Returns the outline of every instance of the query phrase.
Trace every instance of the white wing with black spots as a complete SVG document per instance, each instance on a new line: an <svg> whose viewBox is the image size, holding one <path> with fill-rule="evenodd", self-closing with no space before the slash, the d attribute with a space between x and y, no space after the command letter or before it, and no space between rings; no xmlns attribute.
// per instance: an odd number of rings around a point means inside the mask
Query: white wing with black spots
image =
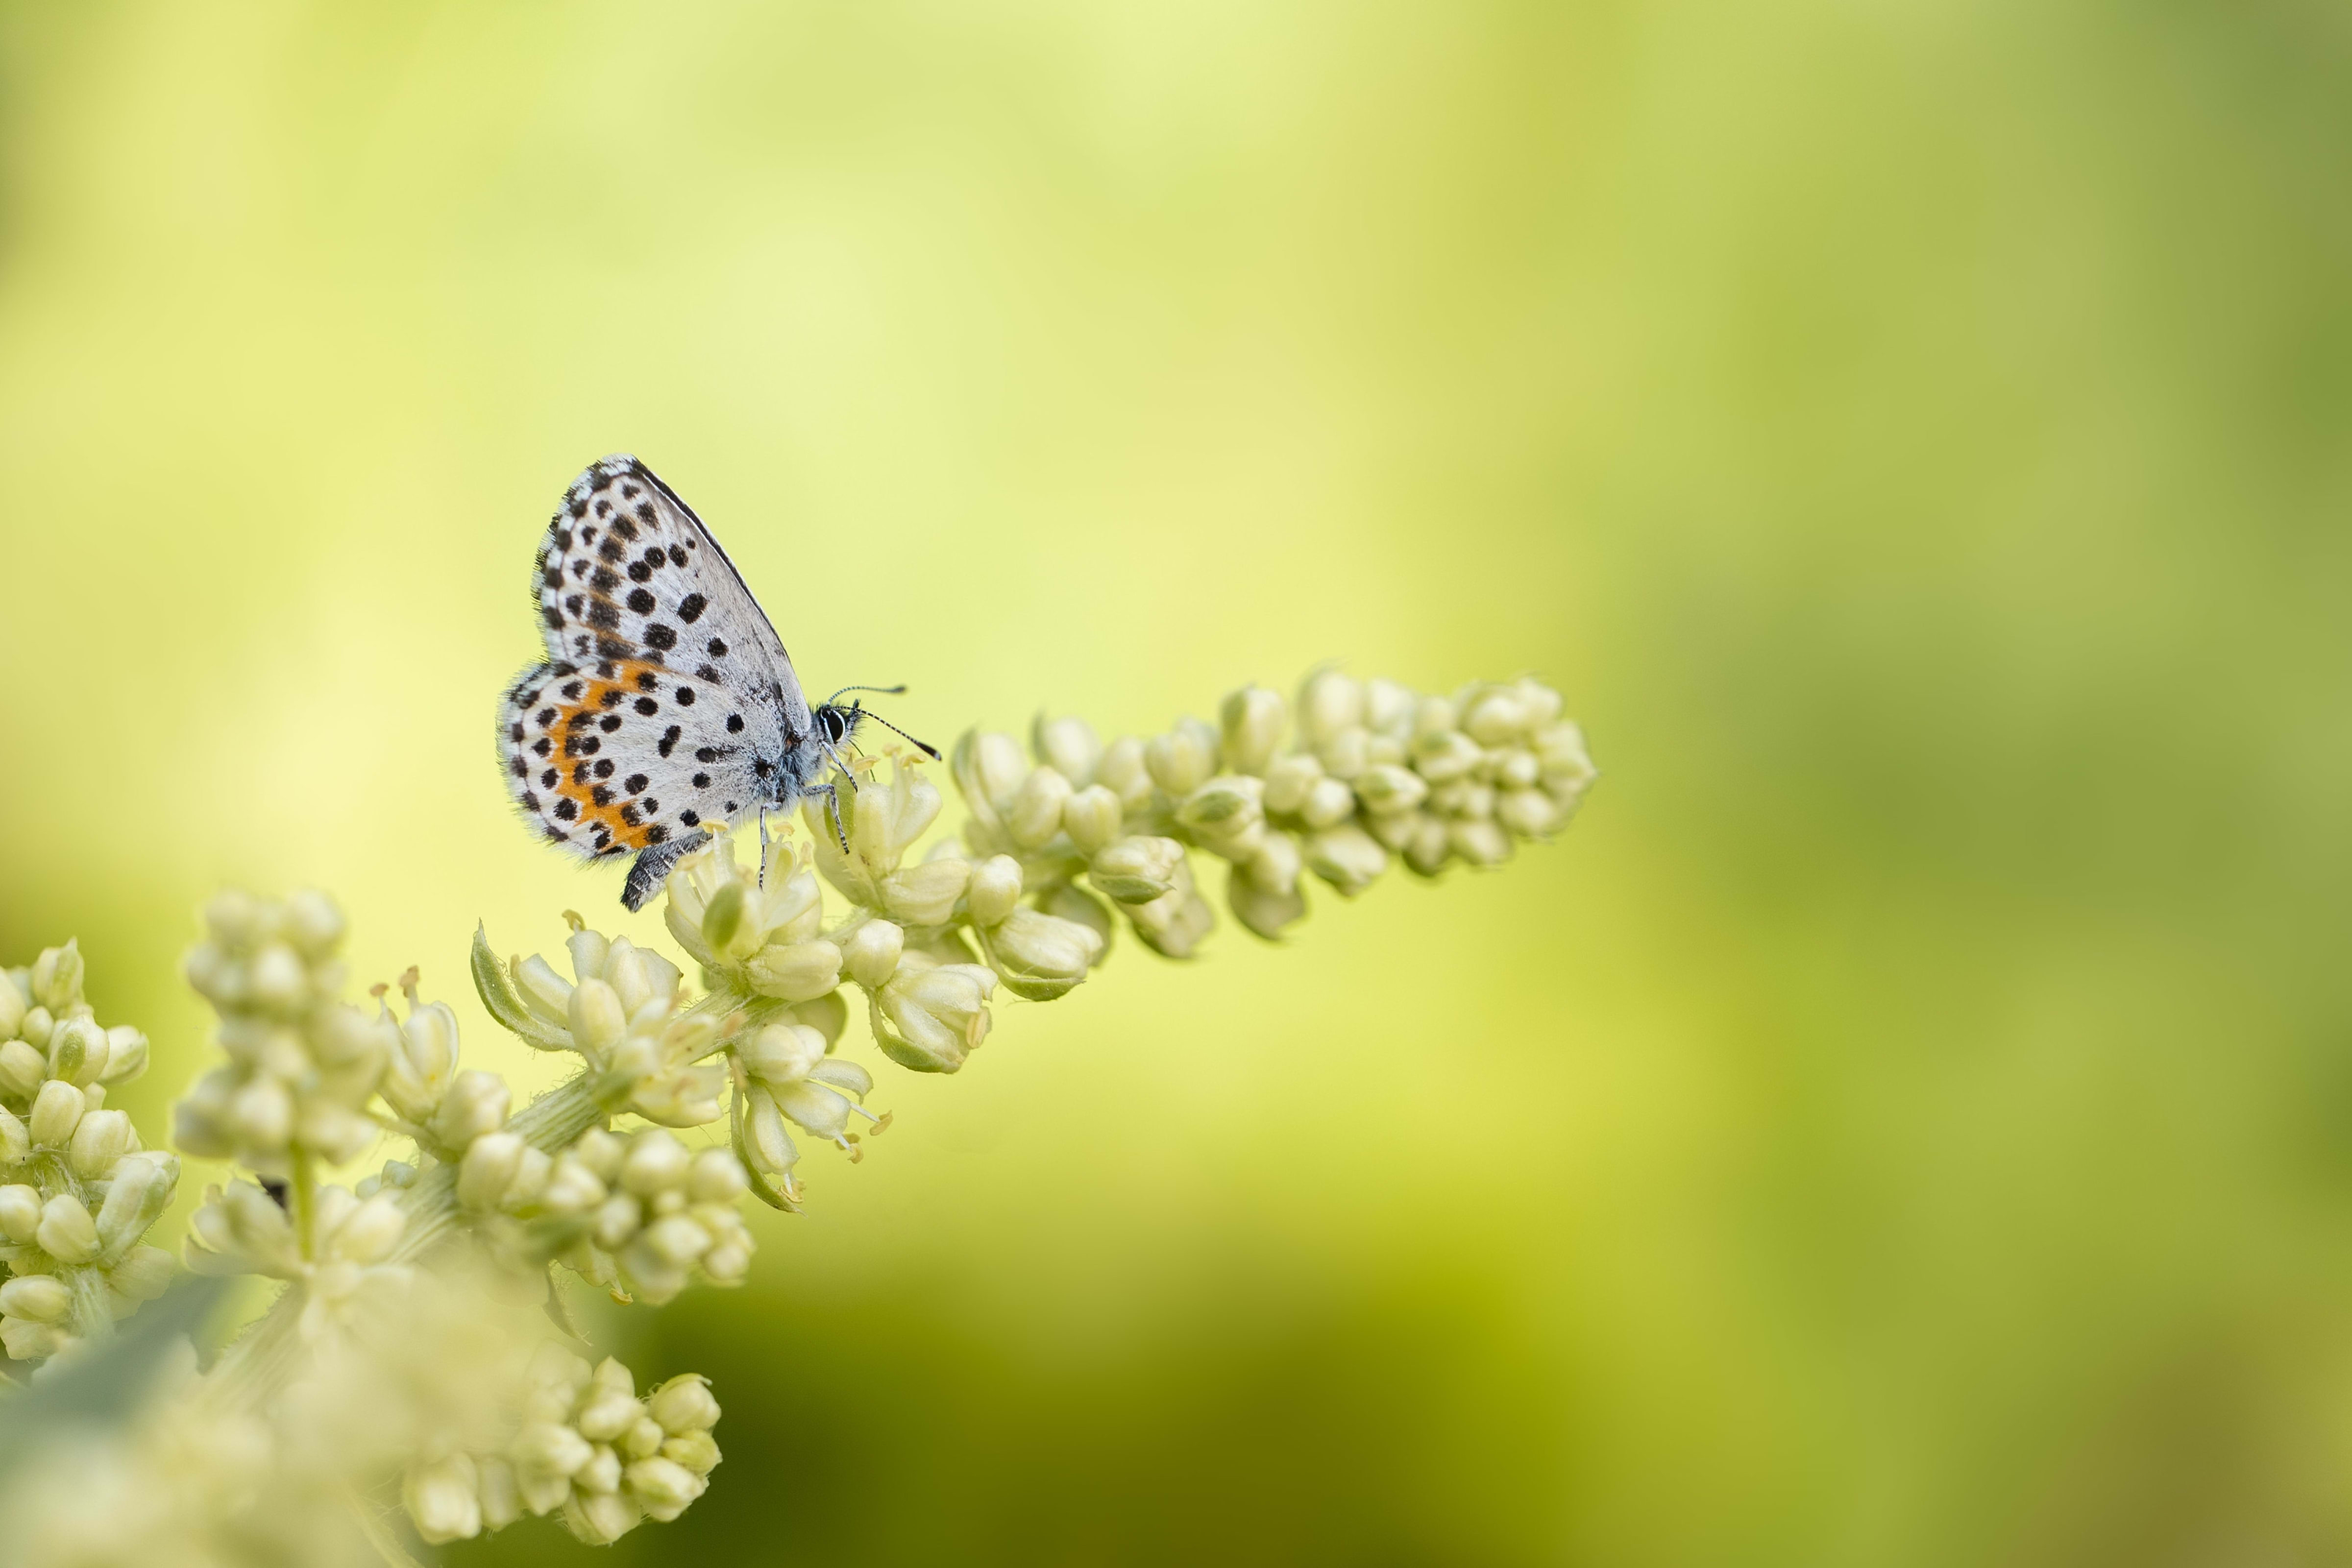
<svg viewBox="0 0 2352 1568"><path fill-rule="evenodd" d="M500 738L510 793L551 841L584 858L640 854L624 901L637 908L677 855L700 839L702 826L727 827L761 809L788 810L815 779L823 759L808 707L778 636L709 530L661 480L625 455L594 464L570 488L541 544L535 582L550 658L511 682L499 708Z"/></svg>

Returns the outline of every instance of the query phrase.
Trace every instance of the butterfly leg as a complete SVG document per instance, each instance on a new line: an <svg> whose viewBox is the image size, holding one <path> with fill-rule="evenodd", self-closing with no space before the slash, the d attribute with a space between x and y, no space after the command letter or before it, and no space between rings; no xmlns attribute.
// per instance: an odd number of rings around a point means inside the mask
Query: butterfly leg
<svg viewBox="0 0 2352 1568"><path fill-rule="evenodd" d="M835 832L837 841L844 855L848 855L850 852L840 806L838 789L834 783L811 786L805 792L809 795L823 794L827 798L829 818Z"/></svg>
<svg viewBox="0 0 2352 1568"><path fill-rule="evenodd" d="M761 848L759 885L764 889L764 875L767 863L770 840L766 818L767 813L764 801L758 810L758 826Z"/></svg>

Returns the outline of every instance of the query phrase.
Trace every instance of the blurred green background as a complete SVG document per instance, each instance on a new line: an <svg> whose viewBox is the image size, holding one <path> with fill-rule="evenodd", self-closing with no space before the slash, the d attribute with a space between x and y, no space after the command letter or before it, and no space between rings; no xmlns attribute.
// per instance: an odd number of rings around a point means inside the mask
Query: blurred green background
<svg viewBox="0 0 2352 1568"><path fill-rule="evenodd" d="M1137 731L1331 655L1429 688L1534 668L1562 685L1607 775L1570 833L1498 873L1331 900L1279 951L1228 928L1187 968L1124 946L1096 982L1052 1008L1013 1004L961 1078L885 1080L899 1124L859 1168L813 1154L808 1215L763 1218L754 1285L614 1322L643 1374L713 1374L728 1458L704 1502L614 1549L625 1562L2021 1564L2352 1563L2351 613L2352 13L2333 0L1485 4L3 4L0 34L0 956L79 936L103 1020L143 1023L159 1054L132 1106L155 1117L205 1055L204 1017L175 979L199 898L220 882L330 887L352 913L360 981L421 961L479 1061L512 1069L463 977L477 917L504 951L555 947L566 905L616 922L618 879L543 852L508 815L489 735L495 692L534 650L529 555L560 490L591 457L635 449L713 522L814 685L911 681L893 715L935 740L1048 707ZM454 1562L579 1561L551 1528L529 1524Z"/></svg>

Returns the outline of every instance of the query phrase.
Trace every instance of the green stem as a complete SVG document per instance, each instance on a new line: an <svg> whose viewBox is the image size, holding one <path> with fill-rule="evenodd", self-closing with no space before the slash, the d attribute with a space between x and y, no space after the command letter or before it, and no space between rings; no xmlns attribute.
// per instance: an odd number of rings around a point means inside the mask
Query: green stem
<svg viewBox="0 0 2352 1568"><path fill-rule="evenodd" d="M314 1165L309 1154L298 1147L295 1151L290 1185L291 1216L299 1250L304 1260L313 1260L316 1255L315 1226L317 1181Z"/></svg>

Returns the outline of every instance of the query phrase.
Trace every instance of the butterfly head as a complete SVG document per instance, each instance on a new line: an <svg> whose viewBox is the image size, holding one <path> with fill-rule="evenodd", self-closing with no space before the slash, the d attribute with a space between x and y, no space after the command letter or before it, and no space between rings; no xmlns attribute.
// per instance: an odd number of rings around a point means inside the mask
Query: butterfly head
<svg viewBox="0 0 2352 1568"><path fill-rule="evenodd" d="M904 738L934 761L941 757L938 750L864 707L859 698L845 706L838 704L837 697L851 691L874 691L887 695L902 695L907 688L901 685L891 687L850 686L843 688L814 709L813 717L827 746L847 745L863 721L869 718Z"/></svg>

